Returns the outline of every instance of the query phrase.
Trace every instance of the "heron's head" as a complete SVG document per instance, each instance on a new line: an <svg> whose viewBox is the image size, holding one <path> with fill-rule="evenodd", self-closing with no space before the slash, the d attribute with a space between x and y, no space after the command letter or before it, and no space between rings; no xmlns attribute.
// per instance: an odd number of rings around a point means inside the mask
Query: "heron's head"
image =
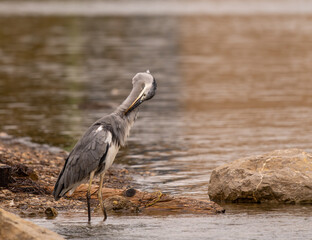
<svg viewBox="0 0 312 240"><path fill-rule="evenodd" d="M133 87L133 91L138 94L135 95L137 95L135 99L133 101L130 106L126 111L126 113L129 112L139 106L141 103L150 99L154 96L156 92L157 86L155 78L151 75L149 71L146 72L138 73L133 77L132 81Z"/></svg>

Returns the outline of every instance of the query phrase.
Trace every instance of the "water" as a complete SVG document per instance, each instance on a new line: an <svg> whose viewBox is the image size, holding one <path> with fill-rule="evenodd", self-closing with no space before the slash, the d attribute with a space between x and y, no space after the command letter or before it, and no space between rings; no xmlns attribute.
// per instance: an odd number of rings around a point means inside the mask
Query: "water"
<svg viewBox="0 0 312 240"><path fill-rule="evenodd" d="M124 216L111 216L104 224L101 217L94 217L90 226L87 222L85 218L78 213L74 214L63 214L58 221L54 221L42 219L30 219L39 225L47 227L66 237L66 239L81 239L81 237L93 239L152 239L218 239L223 240L234 239L276 239L280 240L289 239L311 239L311 225L312 217L310 213L311 208L292 206L285 207L281 206L261 206L245 205L242 212L242 207L228 207L229 211L227 214L215 216L196 216L186 215L159 217L154 217L146 216L142 217Z"/></svg>
<svg viewBox="0 0 312 240"><path fill-rule="evenodd" d="M117 156L116 163L136 170L135 180L142 190L150 191L160 189L164 192L177 195L187 195L200 199L206 199L208 181L213 168L238 158L284 148L301 148L307 151L311 150L312 111L311 55L312 15L307 4L305 15L283 4L294 12L256 14L248 9L234 14L203 14L195 11L191 14L156 14L124 14L100 15L86 10L86 14L65 13L61 14L40 12L18 14L11 9L11 15L7 12L0 17L0 130L16 136L30 137L32 141L58 146L69 150L89 125L102 116L113 111L128 94L131 88L131 78L136 72L150 69L158 83L157 96L143 106L126 147ZM140 236L156 237L157 229L163 230L179 221L177 232L167 233L175 239L182 231L187 237L196 225L199 239L205 237L199 234L217 234L216 229L228 229L223 239L229 239L234 235L247 239L267 239L271 231L277 239L297 232L298 239L304 239L312 233L306 226L311 225L311 207L284 208L274 211L267 211L258 205L246 211L247 205L233 210L230 205L225 216L193 217L113 217L107 225L112 238L122 235L136 236L132 229L140 228ZM98 226L85 227L85 214L78 215L73 221L65 216L56 218L67 226L63 227L55 221L46 221L42 223L67 236L67 231L75 232L81 227L92 232L72 236L87 238L97 233ZM213 227L203 230L205 224ZM260 235L262 227L267 234ZM278 6L277 0L272 6Z"/></svg>

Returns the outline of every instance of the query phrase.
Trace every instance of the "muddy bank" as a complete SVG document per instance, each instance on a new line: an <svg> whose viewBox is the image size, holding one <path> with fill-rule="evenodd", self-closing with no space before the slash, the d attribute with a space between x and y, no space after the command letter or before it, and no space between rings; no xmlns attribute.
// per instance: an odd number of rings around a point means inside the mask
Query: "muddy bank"
<svg viewBox="0 0 312 240"><path fill-rule="evenodd" d="M10 167L10 174L7 185L0 188L0 207L9 211L28 216L33 216L42 215L51 216L51 209L55 209L59 211L67 210L76 211L86 210L86 202L85 197L87 185L83 184L79 187L71 197L62 198L58 201L55 201L52 196L53 187L61 168L68 153L60 149L50 149L41 145L33 144L27 144L2 133L0 136L0 164ZM223 208L211 201L199 201L182 197L174 197L161 193L161 191L149 193L140 191L131 187L134 183L129 170L120 168L114 165L105 176L103 194L105 200L105 204L109 212L118 212L156 214L160 212L163 214L167 212L184 213L196 213L213 214L225 212ZM97 194L98 185L96 180L92 187L92 208L96 211L98 207Z"/></svg>

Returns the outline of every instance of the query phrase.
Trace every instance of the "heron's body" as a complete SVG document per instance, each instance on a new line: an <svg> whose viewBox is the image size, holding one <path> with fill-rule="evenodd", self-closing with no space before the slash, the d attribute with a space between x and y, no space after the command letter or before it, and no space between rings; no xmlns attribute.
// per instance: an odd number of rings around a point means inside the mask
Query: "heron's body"
<svg viewBox="0 0 312 240"><path fill-rule="evenodd" d="M127 138L135 120L138 112L138 106L143 102L153 97L156 90L156 83L153 77L148 73L138 73L133 79L133 88L127 99L119 106L115 112L98 120L90 126L82 137L77 143L67 158L60 174L54 188L53 194L56 201L67 193L71 194L80 184L89 180L89 187L87 196L88 204L88 214L90 222L90 206L89 202L90 194L90 189L93 177L97 175L101 176L98 195L103 212L106 220L106 213L103 205L101 192L104 175L112 164L120 147L124 146Z"/></svg>
<svg viewBox="0 0 312 240"><path fill-rule="evenodd" d="M67 158L62 171L55 186L54 196L57 200L68 192L70 194L82 183L86 182L89 178L91 172L95 171L95 176L103 172L106 172L112 164L121 146L124 146L132 125L134 124L138 108L127 116L123 116L117 113L113 113L96 121L85 133L81 139L77 143Z"/></svg>

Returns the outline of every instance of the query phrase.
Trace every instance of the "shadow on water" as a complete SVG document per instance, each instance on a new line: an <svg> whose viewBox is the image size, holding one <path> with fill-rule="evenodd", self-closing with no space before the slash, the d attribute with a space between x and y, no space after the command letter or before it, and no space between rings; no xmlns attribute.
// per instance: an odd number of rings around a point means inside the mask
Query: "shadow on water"
<svg viewBox="0 0 312 240"><path fill-rule="evenodd" d="M311 147L310 135L312 123L311 47L312 17L308 15L275 15L259 16L255 15L195 16L132 16L126 17L24 16L0 17L0 130L18 136L30 136L33 141L58 146L69 150L88 126L98 118L113 111L128 94L131 88L131 78L136 72L150 69L158 81L158 91L154 99L143 106L129 140L128 146L120 151L116 162L137 170L138 174L134 177L143 190L161 189L172 194L192 195L201 198L207 198L207 184L213 168L237 158L283 148L301 148L308 151ZM79 216L73 219L63 216L54 221L39 221L66 236L73 234L72 239L78 238L82 230L85 237L91 236L110 235L112 239L127 239L151 234L154 239L160 239L158 229L164 230L165 238L176 238L179 234L204 240L206 234L219 239L228 239L235 234L240 238L245 230L255 229L250 238L268 239L270 230L276 239L284 239L288 236L302 236L311 230L305 228L312 218L304 213L311 213L311 208L300 206L297 211L283 209L279 211L260 209L258 214L245 214L257 213L257 209L244 210L231 208L225 216L161 218L112 217L104 228L96 225L89 228ZM263 228L267 234L262 235L258 228ZM237 222L238 227L231 228L233 222ZM170 232L168 226L178 230ZM182 227L178 228L173 225L178 223ZM137 233L138 227L143 232Z"/></svg>

